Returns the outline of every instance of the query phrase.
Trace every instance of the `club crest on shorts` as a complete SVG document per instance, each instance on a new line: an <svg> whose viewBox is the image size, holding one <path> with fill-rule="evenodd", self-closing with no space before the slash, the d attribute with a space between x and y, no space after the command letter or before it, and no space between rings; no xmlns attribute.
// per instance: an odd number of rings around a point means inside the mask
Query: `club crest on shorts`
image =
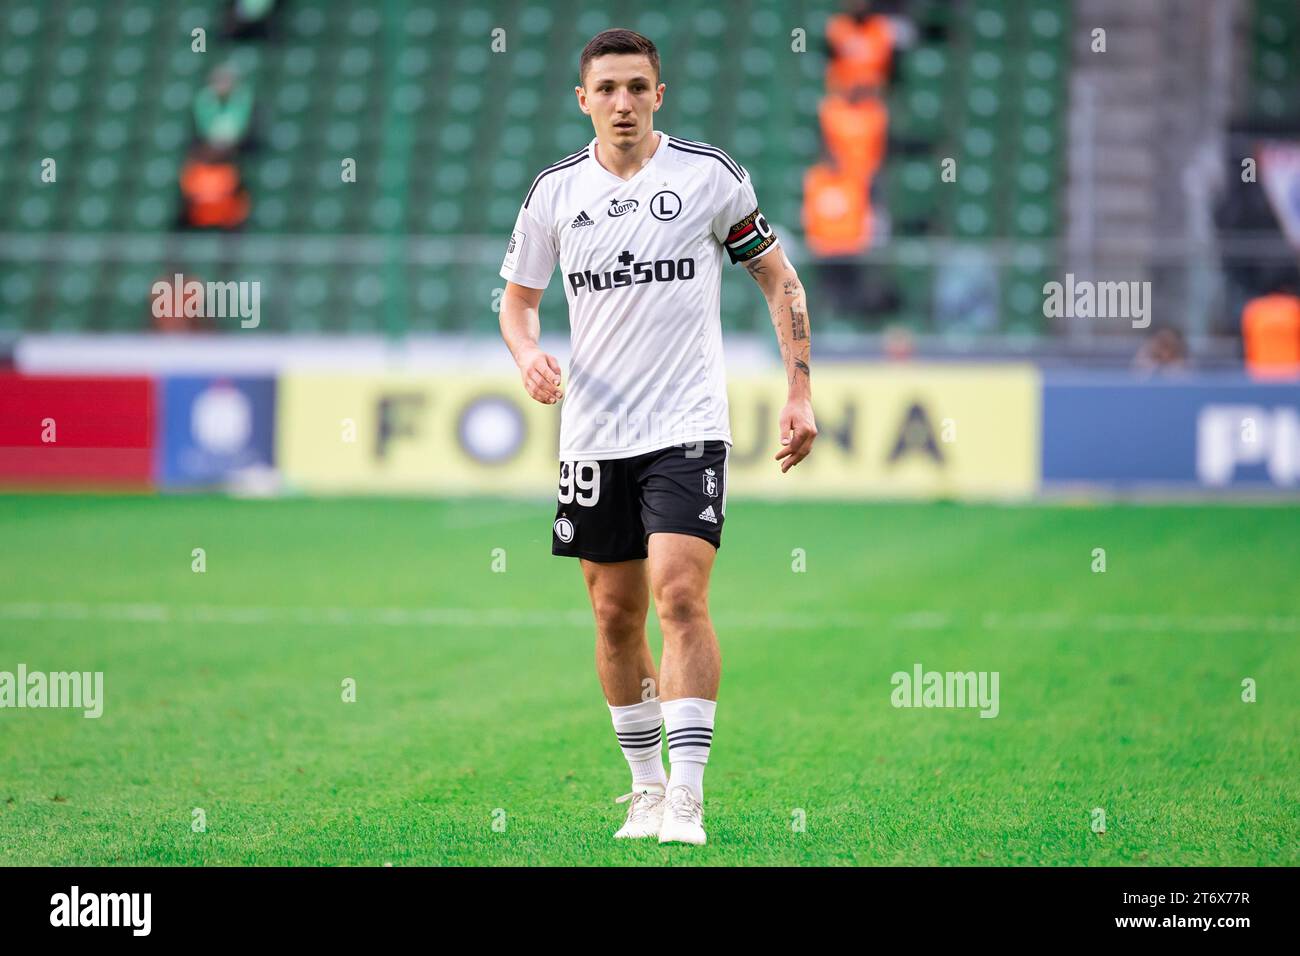
<svg viewBox="0 0 1300 956"><path fill-rule="evenodd" d="M574 534L574 527L571 521L566 517L559 517L554 524L554 532L561 542L565 543L569 543L573 540Z"/></svg>
<svg viewBox="0 0 1300 956"><path fill-rule="evenodd" d="M704 494L710 497L717 497L717 480L714 469L710 468L706 468L703 477L703 488Z"/></svg>

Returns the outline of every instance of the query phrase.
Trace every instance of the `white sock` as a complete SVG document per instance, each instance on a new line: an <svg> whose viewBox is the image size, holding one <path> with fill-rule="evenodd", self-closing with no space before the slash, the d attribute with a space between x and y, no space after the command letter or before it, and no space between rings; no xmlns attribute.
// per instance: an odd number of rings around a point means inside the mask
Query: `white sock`
<svg viewBox="0 0 1300 956"><path fill-rule="evenodd" d="M668 787L681 785L689 788L698 801L703 799L702 785L704 769L707 763L711 745L717 701L699 698L681 698L662 702L663 720L667 733L671 771Z"/></svg>
<svg viewBox="0 0 1300 956"><path fill-rule="evenodd" d="M632 705L620 706L608 705L618 741L631 770L634 790L645 786L666 788L667 780L662 761L662 736L663 718L660 701L657 697Z"/></svg>

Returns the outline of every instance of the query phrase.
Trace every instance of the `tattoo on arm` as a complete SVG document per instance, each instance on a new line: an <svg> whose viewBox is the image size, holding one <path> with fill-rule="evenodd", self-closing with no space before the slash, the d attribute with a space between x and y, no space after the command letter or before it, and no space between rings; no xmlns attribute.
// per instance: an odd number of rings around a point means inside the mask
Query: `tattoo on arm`
<svg viewBox="0 0 1300 956"><path fill-rule="evenodd" d="M745 263L745 267L764 289L768 297L769 307L783 362L788 370L788 384L793 388L800 372L810 381L810 371L808 363L809 335L808 317L803 288L789 260L782 254L782 262L775 266L775 273L768 268L767 257ZM774 287L780 277L780 292ZM789 325L785 320L785 312L789 312Z"/></svg>
<svg viewBox="0 0 1300 956"><path fill-rule="evenodd" d="M807 340L806 313L796 310L792 310L792 338L795 340Z"/></svg>

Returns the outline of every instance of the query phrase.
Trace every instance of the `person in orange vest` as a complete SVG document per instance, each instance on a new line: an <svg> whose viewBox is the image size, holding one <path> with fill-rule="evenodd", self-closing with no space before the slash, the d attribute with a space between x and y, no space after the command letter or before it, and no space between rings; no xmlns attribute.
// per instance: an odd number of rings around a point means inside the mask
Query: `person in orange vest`
<svg viewBox="0 0 1300 956"><path fill-rule="evenodd" d="M833 93L843 93L860 86L883 88L890 81L896 40L894 25L889 17L873 12L873 4L867 0L857 0L849 5L846 12L831 17L827 24L826 35L829 59L826 75L827 89Z"/></svg>
<svg viewBox="0 0 1300 956"><path fill-rule="evenodd" d="M232 157L222 151L201 145L192 149L180 174L180 189L184 203L183 216L185 225L196 228L236 229L244 223L249 213L250 201L248 193L242 184L239 170Z"/></svg>
<svg viewBox="0 0 1300 956"><path fill-rule="evenodd" d="M1256 378L1285 378L1300 377L1300 299L1289 281L1275 286L1272 292L1252 299L1244 306L1241 319L1245 366L1248 373Z"/></svg>
<svg viewBox="0 0 1300 956"><path fill-rule="evenodd" d="M819 107L819 117L824 142L839 166L848 173L858 176L868 185L881 166L886 150L888 111L883 101L866 86L856 86L845 95L831 93L823 99Z"/></svg>
<svg viewBox="0 0 1300 956"><path fill-rule="evenodd" d="M842 315L857 316L864 310L863 265L860 258L870 245L872 224L870 200L867 183L858 173L840 166L829 154L805 172L804 182L803 222L806 245L818 260L817 269L823 291L832 309Z"/></svg>
<svg viewBox="0 0 1300 956"><path fill-rule="evenodd" d="M831 155L809 168L804 177L803 222L807 246L819 258L861 255L869 247L871 238L871 212L868 183L852 170L839 165Z"/></svg>

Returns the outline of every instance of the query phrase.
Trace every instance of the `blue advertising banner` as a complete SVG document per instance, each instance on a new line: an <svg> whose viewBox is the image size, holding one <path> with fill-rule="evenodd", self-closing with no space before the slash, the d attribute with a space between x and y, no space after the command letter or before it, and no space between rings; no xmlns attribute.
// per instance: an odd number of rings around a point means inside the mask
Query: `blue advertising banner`
<svg viewBox="0 0 1300 956"><path fill-rule="evenodd" d="M1045 483L1097 483L1118 486L1181 486L1206 489L1295 489L1300 486L1300 384L1262 383L1245 378L1211 376L1137 380L1130 377L1046 378L1042 409L1042 478Z"/></svg>
<svg viewBox="0 0 1300 956"><path fill-rule="evenodd" d="M274 467L274 425L276 384L273 378L251 378L208 376L165 377L160 382L158 461L158 482L164 489L221 485L238 478L241 474Z"/></svg>

